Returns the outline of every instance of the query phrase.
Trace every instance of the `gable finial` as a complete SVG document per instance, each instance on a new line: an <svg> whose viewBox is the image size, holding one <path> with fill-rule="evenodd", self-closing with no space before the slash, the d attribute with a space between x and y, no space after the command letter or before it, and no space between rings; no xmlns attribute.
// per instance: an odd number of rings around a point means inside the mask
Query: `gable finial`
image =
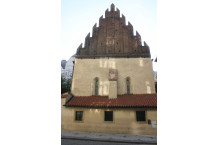
<svg viewBox="0 0 218 145"><path fill-rule="evenodd" d="M115 6L112 2L111 7L111 11L114 11L115 10Z"/></svg>

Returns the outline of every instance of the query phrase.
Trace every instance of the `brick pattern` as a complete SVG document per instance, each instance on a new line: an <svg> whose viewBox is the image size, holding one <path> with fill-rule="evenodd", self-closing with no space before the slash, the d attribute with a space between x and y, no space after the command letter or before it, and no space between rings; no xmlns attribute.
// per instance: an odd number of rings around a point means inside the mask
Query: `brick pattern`
<svg viewBox="0 0 218 145"><path fill-rule="evenodd" d="M120 12L118 8L117 8L115 12L115 7L113 3L111 6L111 12L107 9L105 12L105 17L104 19L102 15L99 19L99 27L96 27L96 23L93 27L92 33L92 37L90 37L90 33L88 33L87 37L86 35L84 48L82 48L82 44L78 47L76 55L77 55L77 58L90 58L106 56L111 57L146 57L150 58L150 53L149 46L144 41L144 46L142 46L140 34L136 31L136 36L133 35L133 28L132 24L128 21L128 25L126 25L125 16L120 17Z"/></svg>

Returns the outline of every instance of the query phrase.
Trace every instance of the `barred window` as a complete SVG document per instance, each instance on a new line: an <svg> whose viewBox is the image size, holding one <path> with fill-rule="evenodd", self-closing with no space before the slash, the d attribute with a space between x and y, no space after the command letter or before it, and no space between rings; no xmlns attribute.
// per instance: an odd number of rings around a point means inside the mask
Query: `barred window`
<svg viewBox="0 0 218 145"><path fill-rule="evenodd" d="M78 121L82 121L83 119L83 111L76 111L76 113L75 120Z"/></svg>
<svg viewBox="0 0 218 145"><path fill-rule="evenodd" d="M145 111L136 111L136 117L137 121L146 121L145 115Z"/></svg>
<svg viewBox="0 0 218 145"><path fill-rule="evenodd" d="M113 121L113 111L105 111L105 121Z"/></svg>

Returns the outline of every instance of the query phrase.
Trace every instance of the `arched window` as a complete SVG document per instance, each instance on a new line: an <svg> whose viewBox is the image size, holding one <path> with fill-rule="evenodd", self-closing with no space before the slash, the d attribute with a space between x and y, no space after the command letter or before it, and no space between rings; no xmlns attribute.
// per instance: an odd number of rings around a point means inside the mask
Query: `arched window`
<svg viewBox="0 0 218 145"><path fill-rule="evenodd" d="M130 78L128 76L126 79L126 84L127 94L130 94Z"/></svg>
<svg viewBox="0 0 218 145"><path fill-rule="evenodd" d="M95 78L95 96L98 96L98 92L99 84L99 79L97 78Z"/></svg>

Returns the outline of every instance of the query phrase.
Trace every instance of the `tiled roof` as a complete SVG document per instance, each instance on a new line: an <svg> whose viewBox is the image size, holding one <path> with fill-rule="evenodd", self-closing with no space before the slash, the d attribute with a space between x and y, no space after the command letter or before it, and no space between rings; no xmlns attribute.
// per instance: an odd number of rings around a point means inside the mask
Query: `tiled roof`
<svg viewBox="0 0 218 145"><path fill-rule="evenodd" d="M109 99L108 97L104 96L75 96L70 99L65 106L72 107L104 107L111 108L122 107L126 108L131 107L157 107L157 94L137 94L132 95L118 95L118 97L116 98Z"/></svg>

